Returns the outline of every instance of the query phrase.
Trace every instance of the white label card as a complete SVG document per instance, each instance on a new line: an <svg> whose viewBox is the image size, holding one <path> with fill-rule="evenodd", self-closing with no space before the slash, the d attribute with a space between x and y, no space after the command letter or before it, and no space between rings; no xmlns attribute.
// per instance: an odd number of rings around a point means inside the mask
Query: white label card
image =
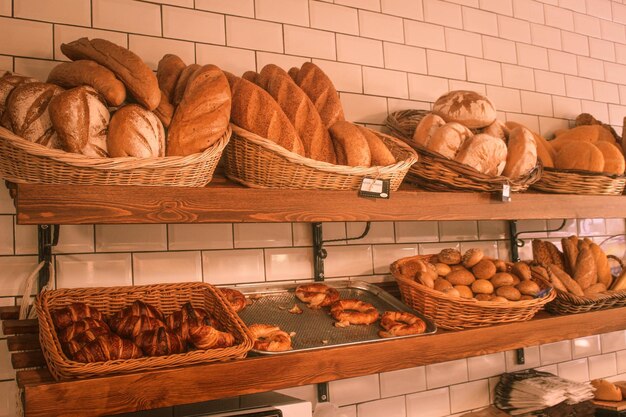
<svg viewBox="0 0 626 417"><path fill-rule="evenodd" d="M361 185L359 189L359 196L364 197L377 198L381 198L388 199L390 192L390 181L386 179L377 179L366 177L364 177L362 181Z"/></svg>

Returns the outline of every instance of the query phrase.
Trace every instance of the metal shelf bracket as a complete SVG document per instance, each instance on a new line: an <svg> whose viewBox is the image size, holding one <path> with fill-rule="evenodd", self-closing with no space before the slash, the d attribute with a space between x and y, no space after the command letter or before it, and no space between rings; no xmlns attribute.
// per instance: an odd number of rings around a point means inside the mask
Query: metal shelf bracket
<svg viewBox="0 0 626 417"><path fill-rule="evenodd" d="M39 291L47 285L50 277L50 268L52 261L52 248L58 244L59 238L60 225L37 225L38 233L38 262L45 261L45 264L39 273L38 282L38 289Z"/></svg>

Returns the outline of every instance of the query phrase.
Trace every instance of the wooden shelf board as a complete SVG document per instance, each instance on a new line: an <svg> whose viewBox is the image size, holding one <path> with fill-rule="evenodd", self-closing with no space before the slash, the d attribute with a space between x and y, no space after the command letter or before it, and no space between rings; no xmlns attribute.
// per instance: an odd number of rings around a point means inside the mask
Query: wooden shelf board
<svg viewBox="0 0 626 417"><path fill-rule="evenodd" d="M61 406L67 415L79 416L111 414L202 401L378 373L469 357L619 330L626 329L626 307L567 316L551 316L546 313L539 314L533 320L454 332L440 331L434 335L344 346L312 351L292 352L286 354L251 357L241 360L140 373L62 382L46 382L46 373L30 371L17 373L25 387L26 416L41 416L58 413Z"/></svg>
<svg viewBox="0 0 626 417"><path fill-rule="evenodd" d="M532 193L514 194L511 202L505 203L486 193L446 193L424 192L407 185L391 195L389 200L359 198L354 191L279 190L245 188L221 179L203 188L104 186L47 185L17 184L17 220L19 224L73 224L180 223L235 222L308 222L331 221L398 221L421 220L477 220L626 217L626 197L537 194Z"/></svg>

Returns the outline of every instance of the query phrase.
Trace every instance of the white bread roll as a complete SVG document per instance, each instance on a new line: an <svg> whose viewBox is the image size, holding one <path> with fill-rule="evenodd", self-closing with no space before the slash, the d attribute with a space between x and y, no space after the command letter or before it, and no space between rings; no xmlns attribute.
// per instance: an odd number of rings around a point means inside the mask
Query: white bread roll
<svg viewBox="0 0 626 417"><path fill-rule="evenodd" d="M437 129L445 124L445 121L439 116L433 113L429 113L420 120L413 135L413 142L422 146L427 147L428 143L434 134Z"/></svg>
<svg viewBox="0 0 626 417"><path fill-rule="evenodd" d="M431 138L428 142L426 147L430 150L450 159L454 159L460 149L466 140L472 136L471 130L459 123L451 122L435 130Z"/></svg>
<svg viewBox="0 0 626 417"><path fill-rule="evenodd" d="M517 127L510 132L507 155L506 164L502 173L506 177L514 179L527 174L534 168L537 162L537 147L535 139L531 131L523 127Z"/></svg>
<svg viewBox="0 0 626 417"><path fill-rule="evenodd" d="M102 97L92 88L88 86L81 86L63 92L52 99L49 108L49 114L60 144L63 149L69 152L78 153L92 157L108 157L106 138L110 115Z"/></svg>
<svg viewBox="0 0 626 417"><path fill-rule="evenodd" d="M16 135L20 136L25 139L45 146L51 148L59 148L56 134L54 130L49 116L48 109L49 104L53 97L64 91L62 88L52 84L35 82L33 83L23 83L14 88L8 99L7 111L13 131Z"/></svg>
<svg viewBox="0 0 626 417"><path fill-rule="evenodd" d="M139 105L133 104L129 104L118 109L111 118L107 138L107 145L110 157L126 157L128 156L150 158L151 157L162 157L165 153L165 135L163 127L160 121L155 114Z"/></svg>
<svg viewBox="0 0 626 417"><path fill-rule="evenodd" d="M501 174L505 166L507 155L507 151L506 144L500 139L484 134L478 134L468 139L463 145L456 156L455 160L466 165L470 166L481 173L492 176L497 176Z"/></svg>
<svg viewBox="0 0 626 417"><path fill-rule="evenodd" d="M494 122L497 116L495 108L491 101L486 97L474 91L458 90L446 94L437 99L433 106L433 112L441 116L447 122L458 122L470 128L482 128L488 126Z"/></svg>

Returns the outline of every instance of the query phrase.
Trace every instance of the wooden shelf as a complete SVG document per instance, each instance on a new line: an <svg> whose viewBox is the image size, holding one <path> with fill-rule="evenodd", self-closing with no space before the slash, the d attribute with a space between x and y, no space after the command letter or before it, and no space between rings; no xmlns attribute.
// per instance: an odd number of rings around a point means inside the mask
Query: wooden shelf
<svg viewBox="0 0 626 417"><path fill-rule="evenodd" d="M440 331L433 335L337 347L314 351L292 352L280 355L250 357L240 360L166 370L64 382L51 382L46 369L18 371L18 381L25 389L26 416L66 415L91 416L133 411L208 400L384 372L497 352L619 330L626 328L626 307L595 312L564 316L552 316L542 312L530 321L459 331ZM23 364L38 363L37 350L30 358L21 353L14 361Z"/></svg>
<svg viewBox="0 0 626 417"><path fill-rule="evenodd" d="M18 224L73 224L184 223L233 222L309 222L332 221L399 221L422 220L484 220L578 218L626 218L626 197L538 194L532 193L514 194L511 202L505 203L486 193L444 193L424 192L407 185L392 194L389 200L360 198L352 191L278 190L246 188L217 177L209 186L202 188L105 186L41 185L18 184L16 193L17 219Z"/></svg>

